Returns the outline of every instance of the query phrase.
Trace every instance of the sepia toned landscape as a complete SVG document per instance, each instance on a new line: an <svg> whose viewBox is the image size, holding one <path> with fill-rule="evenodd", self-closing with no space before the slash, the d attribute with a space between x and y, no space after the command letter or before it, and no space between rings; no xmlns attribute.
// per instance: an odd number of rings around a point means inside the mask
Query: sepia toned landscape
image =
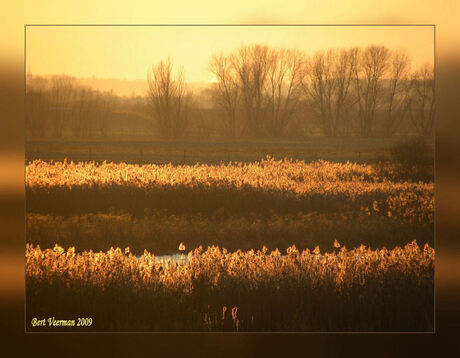
<svg viewBox="0 0 460 358"><path fill-rule="evenodd" d="M26 152L25 175L26 209L26 331L236 332L432 332L434 328L435 206L434 165L434 73L432 33L423 28L398 29L421 40L404 48L391 46L399 30L380 28L382 43L376 43L372 28L358 27L333 30L348 35L342 42L357 41L358 46L328 47L279 38L291 47L254 39L259 28L177 28L146 27L152 34L160 31L174 43L158 49L159 60L150 64L143 79L127 79L120 64L118 79L87 76L49 72L34 53L33 39L64 36L66 28L29 27L28 67L26 71ZM192 56L187 35L193 37L207 59L202 63ZM267 27L266 32L296 31L299 39L307 38L307 26L284 29ZM316 29L326 43L331 36L327 26ZM126 28L126 43L142 36ZM98 52L89 52L87 61L97 63ZM65 68L66 60L56 60L52 68ZM181 62L180 51L190 54L189 62ZM117 59L105 66L117 69ZM110 27L93 32L102 31L110 37ZM213 39L222 38L220 46Z"/></svg>

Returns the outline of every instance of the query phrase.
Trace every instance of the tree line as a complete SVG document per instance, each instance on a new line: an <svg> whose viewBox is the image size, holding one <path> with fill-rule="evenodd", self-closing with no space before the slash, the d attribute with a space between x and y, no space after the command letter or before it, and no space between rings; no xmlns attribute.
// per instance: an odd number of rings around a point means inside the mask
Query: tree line
<svg viewBox="0 0 460 358"><path fill-rule="evenodd" d="M384 46L373 45L363 48L336 49L322 50L309 55L299 50L275 48L259 45L241 47L229 53L216 53L209 59L208 68L215 80L208 89L196 95L188 88L182 68L176 71L170 58L153 65L147 76L148 88L144 101L145 105L139 105L137 110L146 114L150 119L156 134L165 138L181 138L193 132L201 136L206 136L210 127L219 135L227 138L256 137L281 137L304 134L306 126L318 128L325 137L353 136L366 137L379 136L390 137L396 134L416 134L426 137L432 136L434 129L435 99L434 70L428 63L416 69L412 69L409 55L404 50L392 50ZM97 132L104 136L108 135L111 112L119 99L112 93L97 91L77 85L75 79L67 76L56 76L46 80L30 76L27 81L26 98L26 110L27 128L32 135L42 135L45 128L57 137L61 137L64 125L68 125L76 136L84 137ZM202 107L203 97L209 97L212 109Z"/></svg>
<svg viewBox="0 0 460 358"><path fill-rule="evenodd" d="M26 127L29 137L43 137L47 133L54 137L59 138L63 137L64 130L69 130L77 137L89 137L96 134L106 137L109 133L109 124L111 113L117 101L117 96L111 91L102 92L88 87L79 85L76 78L64 75L58 75L45 78L28 73L26 80L26 92L25 111Z"/></svg>

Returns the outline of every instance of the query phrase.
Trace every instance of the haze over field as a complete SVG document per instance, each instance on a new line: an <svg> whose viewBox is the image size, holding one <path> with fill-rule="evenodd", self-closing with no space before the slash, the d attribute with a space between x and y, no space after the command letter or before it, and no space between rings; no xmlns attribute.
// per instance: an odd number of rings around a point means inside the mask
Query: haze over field
<svg viewBox="0 0 460 358"><path fill-rule="evenodd" d="M110 78L88 77L80 77L76 79L80 85L88 87L104 92L113 90L115 95L126 97L139 96L143 97L147 95L148 85L146 78L142 79L129 80L129 79ZM187 84L193 92L199 92L204 89L210 87L211 83L209 82L193 82ZM54 75L42 75L43 78L51 79Z"/></svg>

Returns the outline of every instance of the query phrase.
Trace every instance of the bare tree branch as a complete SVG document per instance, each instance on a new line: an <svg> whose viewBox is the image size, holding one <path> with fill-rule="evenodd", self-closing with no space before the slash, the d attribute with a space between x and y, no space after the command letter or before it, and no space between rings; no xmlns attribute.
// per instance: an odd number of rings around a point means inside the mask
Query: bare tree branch
<svg viewBox="0 0 460 358"><path fill-rule="evenodd" d="M149 86L148 93L153 111L153 116L158 129L162 135L168 138L176 138L183 135L188 124L189 110L188 103L191 95L187 93L183 73L181 70L173 77L173 66L169 57L166 62L162 61L159 64L152 66L152 70L147 77Z"/></svg>
<svg viewBox="0 0 460 358"><path fill-rule="evenodd" d="M435 116L435 96L434 73L433 66L427 63L414 73L411 80L412 88L411 98L412 100L409 113L410 119L417 129L420 135L427 137L431 136L433 132Z"/></svg>

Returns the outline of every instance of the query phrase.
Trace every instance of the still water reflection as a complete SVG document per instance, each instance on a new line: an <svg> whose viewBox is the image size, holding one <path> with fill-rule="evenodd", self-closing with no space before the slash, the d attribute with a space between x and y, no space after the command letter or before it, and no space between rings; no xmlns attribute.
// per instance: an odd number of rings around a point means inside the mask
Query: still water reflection
<svg viewBox="0 0 460 358"><path fill-rule="evenodd" d="M165 263L169 260L170 260L175 263L181 264L185 264L187 262L188 258L187 259L187 254L183 254L179 252L178 252L166 255L156 255L154 256L156 261ZM139 259L142 255L135 256Z"/></svg>

